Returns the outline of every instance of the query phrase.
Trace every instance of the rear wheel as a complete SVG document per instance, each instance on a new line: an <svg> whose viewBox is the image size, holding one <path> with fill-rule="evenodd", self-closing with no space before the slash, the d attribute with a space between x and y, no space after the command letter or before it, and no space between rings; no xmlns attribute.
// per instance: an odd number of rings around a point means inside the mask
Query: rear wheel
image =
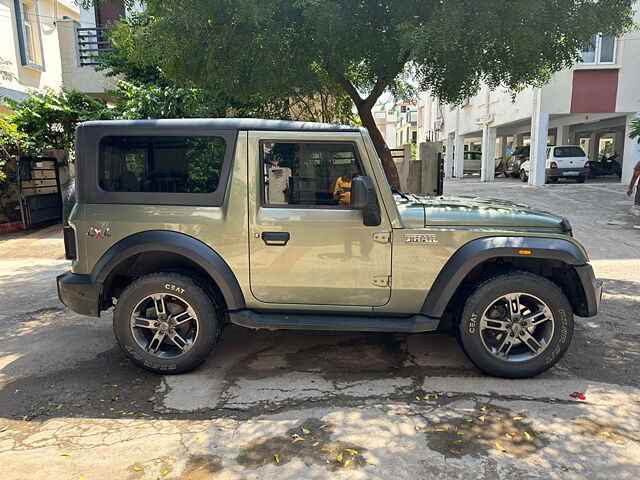
<svg viewBox="0 0 640 480"><path fill-rule="evenodd" d="M576 179L577 184L578 183L584 183L586 179L586 177L582 176L578 177Z"/></svg>
<svg viewBox="0 0 640 480"><path fill-rule="evenodd" d="M467 299L459 322L459 338L465 352L472 362L486 373L505 378L528 378L539 374L553 366L563 355L569 346L573 332L573 317L570 304L560 289L546 278L526 272L515 271L498 275L481 283Z"/></svg>
<svg viewBox="0 0 640 480"><path fill-rule="evenodd" d="M188 276L172 273L157 273L141 277L126 288L118 300L113 317L115 335L118 342L124 351L135 364L155 373L170 374L184 373L198 366L206 359L217 343L222 325L222 317L215 302L208 293Z"/></svg>

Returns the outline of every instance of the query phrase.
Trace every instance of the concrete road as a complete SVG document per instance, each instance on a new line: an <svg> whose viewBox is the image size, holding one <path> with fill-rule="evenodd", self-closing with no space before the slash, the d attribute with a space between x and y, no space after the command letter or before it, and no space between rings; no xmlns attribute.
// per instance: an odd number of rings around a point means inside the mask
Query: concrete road
<svg viewBox="0 0 640 480"><path fill-rule="evenodd" d="M640 234L626 208L629 204L619 184L562 184L533 189L507 180L488 185L465 180L447 182L447 193L511 199L570 217L577 238L588 247L598 275L607 281L602 312L594 319L578 319L571 349L557 367L533 380L509 381L485 376L468 362L454 340L445 334L413 335L251 331L234 327L226 328L217 350L201 368L190 374L166 377L152 375L131 365L114 342L110 312L97 319L76 316L57 302L54 277L65 269L59 227L0 238L0 467L2 479L264 479L571 478L640 478ZM568 397L574 391L585 393L585 402Z"/></svg>

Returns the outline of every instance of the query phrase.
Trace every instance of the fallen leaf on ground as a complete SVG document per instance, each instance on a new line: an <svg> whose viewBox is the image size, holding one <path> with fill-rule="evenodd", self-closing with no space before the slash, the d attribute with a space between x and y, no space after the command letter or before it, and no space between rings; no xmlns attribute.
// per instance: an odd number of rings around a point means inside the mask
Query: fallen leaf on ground
<svg viewBox="0 0 640 480"><path fill-rule="evenodd" d="M324 424L320 426L319 429L323 429L327 427L327 426L328 425Z"/></svg>
<svg viewBox="0 0 640 480"><path fill-rule="evenodd" d="M531 439L531 435L527 432L524 432L524 435L527 440L530 440Z"/></svg>
<svg viewBox="0 0 640 480"><path fill-rule="evenodd" d="M457 444L462 443L462 440L460 439L453 441L452 444Z"/></svg>
<svg viewBox="0 0 640 480"><path fill-rule="evenodd" d="M310 430L306 429L307 428L302 428L301 430L303 434L307 434L307 435L311 433Z"/></svg>
<svg viewBox="0 0 640 480"><path fill-rule="evenodd" d="M142 468L138 466L133 466L133 470L137 472L138 472L142 470Z"/></svg>
<svg viewBox="0 0 640 480"><path fill-rule="evenodd" d="M331 452L332 450L328 448L322 448L321 451L326 452Z"/></svg>
<svg viewBox="0 0 640 480"><path fill-rule="evenodd" d="M486 417L487 416L483 415L479 417L478 420L482 421L483 422L485 421Z"/></svg>
<svg viewBox="0 0 640 480"><path fill-rule="evenodd" d="M353 449L346 448L343 450L349 453L349 454L353 456L358 454L358 451L357 451Z"/></svg>
<svg viewBox="0 0 640 480"><path fill-rule="evenodd" d="M497 449L503 452L506 452L506 449L497 442L494 443L494 444Z"/></svg>
<svg viewBox="0 0 640 480"><path fill-rule="evenodd" d="M456 454L461 454L462 452L463 451L452 449L450 449L450 452Z"/></svg>
<svg viewBox="0 0 640 480"><path fill-rule="evenodd" d="M295 443L300 441L304 441L304 438L302 437L298 437L294 439L291 443Z"/></svg>
<svg viewBox="0 0 640 480"><path fill-rule="evenodd" d="M342 462L343 458L343 452L341 452L337 457L336 459L338 462Z"/></svg>
<svg viewBox="0 0 640 480"><path fill-rule="evenodd" d="M273 455L276 463L279 464L280 462L280 456L277 454L275 454Z"/></svg>
<svg viewBox="0 0 640 480"><path fill-rule="evenodd" d="M160 476L160 478L165 477L169 474L169 470L167 469L165 469Z"/></svg>
<svg viewBox="0 0 640 480"><path fill-rule="evenodd" d="M495 452L495 455L498 457L502 458L504 456L499 452Z"/></svg>
<svg viewBox="0 0 640 480"><path fill-rule="evenodd" d="M346 460L344 464L344 468L346 469L351 462L351 459L347 459L349 460Z"/></svg>
<svg viewBox="0 0 640 480"><path fill-rule="evenodd" d="M315 442L311 445L315 447L318 446L320 442L318 441Z"/></svg>
<svg viewBox="0 0 640 480"><path fill-rule="evenodd" d="M514 417L513 416L513 420L519 420L523 418L524 417L518 416Z"/></svg>
<svg viewBox="0 0 640 480"><path fill-rule="evenodd" d="M68 457L72 455L69 453L63 453L59 455L61 456Z"/></svg>
<svg viewBox="0 0 640 480"><path fill-rule="evenodd" d="M457 432L456 434L459 436L463 436L465 435L464 432Z"/></svg>

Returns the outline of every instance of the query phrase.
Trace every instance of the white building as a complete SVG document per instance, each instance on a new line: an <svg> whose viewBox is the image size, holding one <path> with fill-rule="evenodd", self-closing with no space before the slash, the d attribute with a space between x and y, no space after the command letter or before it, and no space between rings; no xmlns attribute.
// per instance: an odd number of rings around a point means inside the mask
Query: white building
<svg viewBox="0 0 640 480"><path fill-rule="evenodd" d="M107 24L127 15L123 0L104 2L88 10L80 9L74 0L0 0L0 58L4 63L2 69L12 75L10 79L0 78L0 98L8 97L18 101L27 99L29 92L42 90L47 87L56 90L60 88L75 89L95 97L106 98L104 91L113 87L113 80L102 73L95 71L92 56L109 46L103 34ZM8 113L8 109L0 100L0 113ZM141 10L138 5L134 10Z"/></svg>
<svg viewBox="0 0 640 480"><path fill-rule="evenodd" d="M617 152L622 160L622 182L627 183L632 175L633 167L640 159L640 145L626 136L628 123L640 113L640 31L634 30L619 38L597 36L594 48L585 49L582 55L583 61L572 68L558 72L551 82L540 88L529 88L512 97L512 93L504 89L491 91L485 86L474 97L467 99L459 106L444 105L427 93L419 97L418 109L420 116L418 133L419 141L442 140L446 143L445 170L448 176L462 176L462 155L454 154L482 143L484 173L481 179L492 182L494 158L505 155L517 146L531 145L532 172L528 183L538 185L544 183L544 160L547 144L581 144L591 160L597 160L603 152ZM640 0L634 22L640 25Z"/></svg>

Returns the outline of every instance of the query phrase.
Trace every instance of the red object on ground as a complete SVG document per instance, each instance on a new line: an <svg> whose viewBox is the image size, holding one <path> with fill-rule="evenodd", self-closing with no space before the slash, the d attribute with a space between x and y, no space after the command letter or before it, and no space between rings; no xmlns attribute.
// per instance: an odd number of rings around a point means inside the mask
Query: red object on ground
<svg viewBox="0 0 640 480"><path fill-rule="evenodd" d="M582 400L586 400L586 399L585 395L579 392L574 392L568 395L571 396L569 397L576 398Z"/></svg>
<svg viewBox="0 0 640 480"><path fill-rule="evenodd" d="M11 222L1 223L0 226L0 234L11 233L13 233L18 232L23 230L23 225L21 221L17 221L15 222Z"/></svg>

